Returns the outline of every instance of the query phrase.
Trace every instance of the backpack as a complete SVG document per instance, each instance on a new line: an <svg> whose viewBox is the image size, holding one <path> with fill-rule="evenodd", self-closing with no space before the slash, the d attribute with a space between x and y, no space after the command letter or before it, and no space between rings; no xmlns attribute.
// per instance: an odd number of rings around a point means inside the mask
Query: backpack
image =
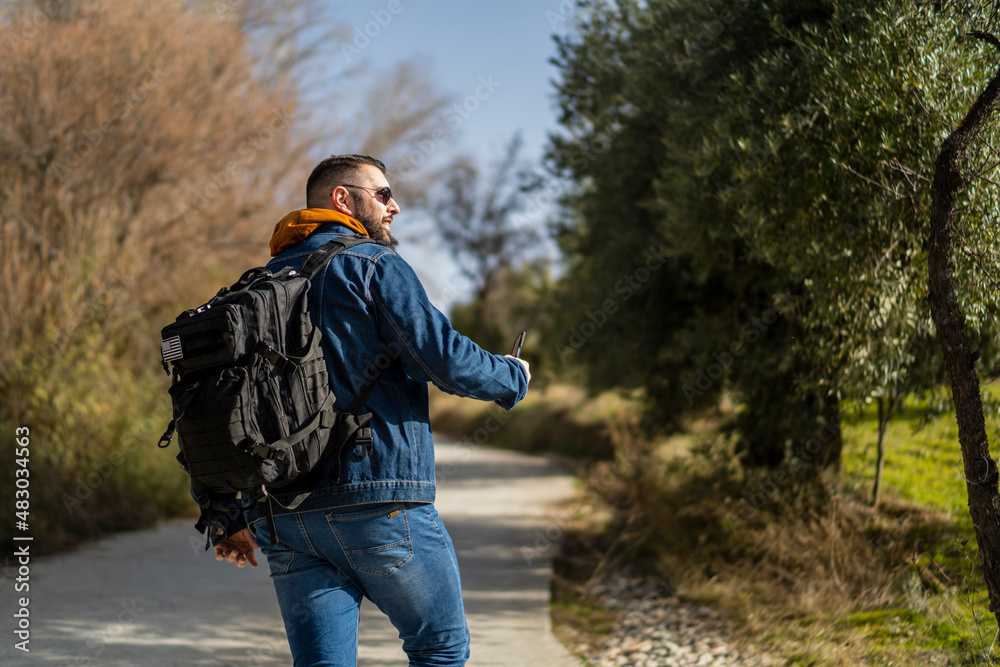
<svg viewBox="0 0 1000 667"><path fill-rule="evenodd" d="M344 413L332 410L336 398L329 384L326 362L321 346L322 333L307 311L307 295L312 281L339 251L374 240L359 235L339 237L313 252L298 269L287 267L272 273L267 267L250 268L232 287L221 289L209 302L180 314L175 322L162 329L161 357L164 370L174 378L170 390L174 416L157 445L167 448L176 429L181 449L176 459L192 480L192 494L203 512L195 528L207 534L206 551L210 543L209 511L226 509L217 501L233 498L235 491L255 502L266 501L267 517L273 541L278 541L274 525L271 493L304 479L328 457L334 457L330 479L339 480L342 452L352 439L359 457L372 450L371 413L357 414L381 375L377 365ZM299 493L285 509L295 509L310 493Z"/></svg>

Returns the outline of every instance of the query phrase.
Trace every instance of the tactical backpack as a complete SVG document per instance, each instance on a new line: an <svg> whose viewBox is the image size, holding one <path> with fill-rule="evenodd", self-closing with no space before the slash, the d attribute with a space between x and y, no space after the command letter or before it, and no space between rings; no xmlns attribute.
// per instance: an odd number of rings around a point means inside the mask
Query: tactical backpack
<svg viewBox="0 0 1000 667"><path fill-rule="evenodd" d="M298 270L287 267L273 273L265 267L250 269L231 287L221 289L208 303L182 313L162 330L161 361L168 376L173 368L173 382L169 390L173 406L173 418L158 444L162 448L169 446L175 429L179 437L178 463L192 478L192 494L203 511L195 528L207 534L206 550L211 540L210 509L225 509L217 502L238 493L257 502L265 501L271 538L277 543L271 493L300 480L317 469L327 457L333 457L331 479L339 480L342 453L352 438L359 457L371 451L373 443L370 430L371 413L357 414L381 375L372 372L344 413L332 410L336 398L330 386L321 344L322 334L307 311L307 296L311 282L339 251L373 240L359 235L336 238L311 254ZM299 493L285 509L295 509L310 493Z"/></svg>

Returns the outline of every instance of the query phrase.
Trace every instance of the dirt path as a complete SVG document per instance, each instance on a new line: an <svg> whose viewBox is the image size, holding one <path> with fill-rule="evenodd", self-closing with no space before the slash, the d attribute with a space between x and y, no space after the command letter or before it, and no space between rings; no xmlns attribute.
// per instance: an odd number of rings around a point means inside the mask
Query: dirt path
<svg viewBox="0 0 1000 667"><path fill-rule="evenodd" d="M267 567L238 569L215 561L188 520L169 522L154 529L115 536L65 555L30 562L30 654L15 649L14 620L18 598L12 578L3 581L0 610L5 619L0 664L11 667L50 665L126 667L291 665L291 659ZM547 605L550 549L542 549L551 537L558 537L557 506L570 498L573 478L543 459L457 444L438 444L437 455L439 475L437 507L455 542L462 571L466 608L473 639L471 667L542 665L549 667L572 667L580 664L551 636ZM384 667L407 664L395 631L370 602L362 605L360 666Z"/></svg>

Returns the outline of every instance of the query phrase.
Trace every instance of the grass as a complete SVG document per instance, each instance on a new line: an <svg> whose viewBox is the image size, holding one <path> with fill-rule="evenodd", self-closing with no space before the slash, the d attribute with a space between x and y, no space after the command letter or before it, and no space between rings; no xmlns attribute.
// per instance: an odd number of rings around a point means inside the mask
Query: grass
<svg viewBox="0 0 1000 667"><path fill-rule="evenodd" d="M862 623L863 633L873 645L893 646L895 651L920 656L922 651L939 650L958 664L996 664L998 652L993 640L997 630L981 575L981 566L970 515L956 421L953 414L940 415L924 421L924 407L914 401L894 419L887 434L883 495L942 512L953 525L954 536L951 540L927 541L913 555L914 561L904 594L895 604L877 613L852 615L851 619ZM870 406L843 419L844 449L844 487L859 497L870 498L874 472L877 437L877 420L874 407ZM996 434L1000 419L987 414L987 431Z"/></svg>
<svg viewBox="0 0 1000 667"><path fill-rule="evenodd" d="M631 399L612 395L591 398L563 386L536 393L524 422L512 415L489 443L529 451L552 451L584 457L578 467L582 488L598 507L569 531L555 566L552 620L568 646L609 633L614 619L586 593L588 582L598 573L626 565L671 582L680 597L715 606L730 621L735 641L764 645L793 665L996 665L995 622L989 610L967 503L954 415L942 414L923 421L922 405L911 404L897 414L888 431L882 502L878 509L870 506L878 425L874 406L845 410L841 422L844 446L840 479L820 492L796 480L794 470L745 472L736 462L731 441L720 433L718 416L691 423L685 432L654 442L642 442L634 430L639 405ZM466 438L484 414L437 395L431 409L454 435ZM566 443L587 432L588 447L570 447ZM564 434L534 430L547 423L567 428ZM994 433L1000 421L991 417L986 425ZM545 419L550 407L557 419Z"/></svg>
<svg viewBox="0 0 1000 667"><path fill-rule="evenodd" d="M970 521L967 508L967 498L955 415L947 414L932 418L921 428L924 413L918 404L901 411L892 421L886 439L886 460L883 478L883 493L887 496L909 501L950 513L959 521ZM841 419L844 443L843 466L845 488L861 496L870 495L874 476L877 441L877 415L874 406L868 406L865 410L849 412Z"/></svg>
<svg viewBox="0 0 1000 667"><path fill-rule="evenodd" d="M877 510L869 507L878 423L873 409L857 411L842 418L843 468L839 488L830 499L826 509L809 516L799 516L800 506L769 507L740 529L727 534L717 556L737 559L734 564L722 565L714 583L688 572L687 591L694 595L716 589L720 604L745 634L765 637L793 664L834 665L868 665L995 664L991 641L996 629L981 577L961 469L961 457L953 415L939 415L918 429L923 413L917 406L900 414L888 432L882 506Z"/></svg>

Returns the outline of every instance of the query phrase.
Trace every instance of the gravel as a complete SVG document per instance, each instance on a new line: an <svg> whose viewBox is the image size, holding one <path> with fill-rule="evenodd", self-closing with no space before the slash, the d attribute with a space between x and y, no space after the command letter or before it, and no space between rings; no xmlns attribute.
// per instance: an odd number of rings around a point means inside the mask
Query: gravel
<svg viewBox="0 0 1000 667"><path fill-rule="evenodd" d="M612 635L595 646L582 646L579 652L593 667L676 667L689 666L712 667L753 667L783 664L750 645L737 648L727 641L726 626L715 611L703 605L683 601L669 594L663 582L625 575L616 578L612 583L594 586L591 590L597 600L619 618Z"/></svg>

